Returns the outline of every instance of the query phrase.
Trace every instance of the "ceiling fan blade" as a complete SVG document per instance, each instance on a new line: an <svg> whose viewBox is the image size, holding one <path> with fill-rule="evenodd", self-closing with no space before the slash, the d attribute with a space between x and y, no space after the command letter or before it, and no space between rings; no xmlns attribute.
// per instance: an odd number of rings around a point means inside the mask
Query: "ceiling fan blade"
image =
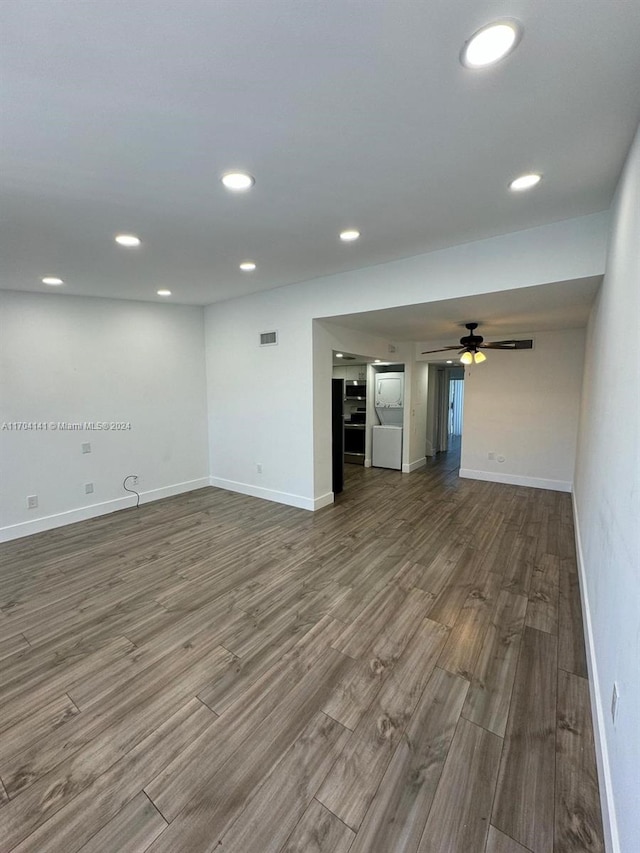
<svg viewBox="0 0 640 853"><path fill-rule="evenodd" d="M448 350L454 350L459 348L459 344L452 346L448 346L435 350L422 352L422 354L428 354L447 351Z"/></svg>
<svg viewBox="0 0 640 853"><path fill-rule="evenodd" d="M485 343L478 345L483 348L502 349L509 350L532 349L533 345L533 339L525 339L521 340L509 340Z"/></svg>

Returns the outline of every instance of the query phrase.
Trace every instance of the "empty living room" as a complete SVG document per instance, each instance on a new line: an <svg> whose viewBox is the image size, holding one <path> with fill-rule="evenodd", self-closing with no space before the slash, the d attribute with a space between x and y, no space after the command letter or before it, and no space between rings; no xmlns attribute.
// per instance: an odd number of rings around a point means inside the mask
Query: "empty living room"
<svg viewBox="0 0 640 853"><path fill-rule="evenodd" d="M640 5L592 0L478 2L230 0L6 0L1 4L0 265L0 853L635 853L640 835L640 452Z"/></svg>

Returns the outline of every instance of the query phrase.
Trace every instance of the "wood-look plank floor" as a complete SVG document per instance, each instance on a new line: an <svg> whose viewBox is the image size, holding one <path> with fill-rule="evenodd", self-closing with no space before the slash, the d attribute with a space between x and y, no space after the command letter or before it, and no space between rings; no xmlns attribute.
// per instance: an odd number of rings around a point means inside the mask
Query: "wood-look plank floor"
<svg viewBox="0 0 640 853"><path fill-rule="evenodd" d="M569 495L458 478L455 454L444 454L424 470L410 474L349 466L345 492L334 505L314 514L219 490L206 489L0 545L0 848L3 853L208 853L597 853L603 844Z"/></svg>

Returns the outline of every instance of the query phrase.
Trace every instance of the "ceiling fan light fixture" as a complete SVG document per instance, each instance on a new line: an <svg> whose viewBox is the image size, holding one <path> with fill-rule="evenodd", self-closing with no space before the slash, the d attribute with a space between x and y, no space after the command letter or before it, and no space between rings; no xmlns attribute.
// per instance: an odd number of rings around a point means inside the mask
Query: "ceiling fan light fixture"
<svg viewBox="0 0 640 853"><path fill-rule="evenodd" d="M475 321L463 324L469 333L460 338L459 345L450 345L433 350L423 351L422 355L445 352L451 350L458 350L458 355L462 354L459 360L464 364L481 363L486 360L486 356L480 352L480 348L487 348L514 351L515 350L531 350L533 346L533 339L506 340L484 343L484 336L474 333L479 324Z"/></svg>

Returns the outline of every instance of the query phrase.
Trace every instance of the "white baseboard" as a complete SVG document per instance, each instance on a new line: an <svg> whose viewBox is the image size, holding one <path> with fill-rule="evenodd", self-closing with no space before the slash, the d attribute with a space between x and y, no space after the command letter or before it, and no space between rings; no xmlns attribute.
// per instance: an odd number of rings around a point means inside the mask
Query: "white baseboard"
<svg viewBox="0 0 640 853"><path fill-rule="evenodd" d="M410 473L421 468L425 466L427 461L426 457L422 457L407 464L406 463L402 465L402 473Z"/></svg>
<svg viewBox="0 0 640 853"><path fill-rule="evenodd" d="M607 745L604 710L602 703L588 593L585 568L581 543L580 528L575 499L575 495L572 495L572 501L579 581L586 645L586 652L589 680L589 686L595 745L605 846L607 853L620 853L620 848Z"/></svg>
<svg viewBox="0 0 640 853"><path fill-rule="evenodd" d="M114 512L123 509L135 506L136 499L133 494L122 497L46 516L0 528L0 543L23 537ZM199 479L171 485L140 493L140 503L146 503L208 486L209 478L205 477Z"/></svg>
<svg viewBox="0 0 640 853"><path fill-rule="evenodd" d="M212 476L209 480L209 484L214 487L255 497L312 511L319 509L333 502L333 493L331 492L314 499L298 495L260 487L254 485Z"/></svg>
<svg viewBox="0 0 640 853"><path fill-rule="evenodd" d="M364 466L365 468L369 468L372 467L371 460L370 458L366 458L365 456Z"/></svg>
<svg viewBox="0 0 640 853"><path fill-rule="evenodd" d="M556 491L567 492L572 492L572 483L568 481L564 481L547 479L510 474L504 474L497 472L466 469L461 468L459 472L460 477L485 481L524 486Z"/></svg>
<svg viewBox="0 0 640 853"><path fill-rule="evenodd" d="M329 492L314 499L314 510L318 510L329 505L333 504L335 500L335 496L333 492Z"/></svg>

